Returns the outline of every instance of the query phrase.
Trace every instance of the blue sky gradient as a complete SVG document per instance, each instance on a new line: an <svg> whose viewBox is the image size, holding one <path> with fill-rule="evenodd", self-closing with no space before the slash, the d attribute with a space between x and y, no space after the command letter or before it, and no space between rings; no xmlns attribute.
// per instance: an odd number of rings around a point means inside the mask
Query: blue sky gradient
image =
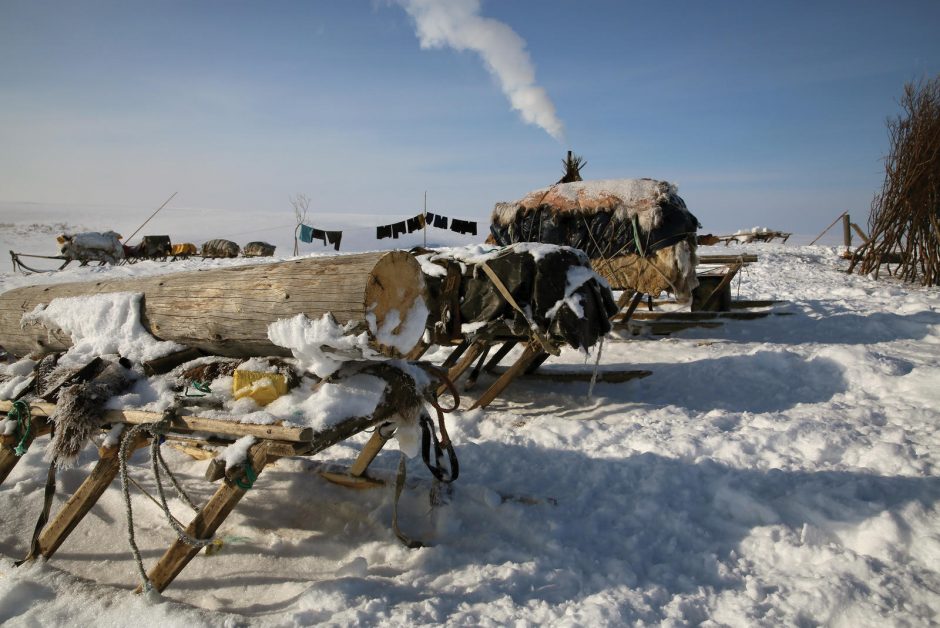
<svg viewBox="0 0 940 628"><path fill-rule="evenodd" d="M178 190L177 206L221 208L285 216L290 195L303 191L313 199L311 211L407 216L419 208L426 189L432 210L485 220L496 201L514 199L557 180L568 147L587 158L586 178L647 177L671 180L709 232L726 232L758 225L813 235L846 208L862 223L882 180L887 141L885 118L896 114L903 83L940 73L940 2L731 2L483 1L481 15L504 22L526 41L539 85L546 90L566 128L564 144L521 120L475 53L443 49L421 50L410 15L394 2L217 2L133 1L57 2L1 0L0 19L0 201L155 206Z"/></svg>

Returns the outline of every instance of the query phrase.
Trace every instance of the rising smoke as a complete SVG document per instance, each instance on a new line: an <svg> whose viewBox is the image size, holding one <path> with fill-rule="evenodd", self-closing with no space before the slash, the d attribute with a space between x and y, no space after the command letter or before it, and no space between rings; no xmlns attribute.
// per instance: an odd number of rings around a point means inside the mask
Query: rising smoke
<svg viewBox="0 0 940 628"><path fill-rule="evenodd" d="M563 126L556 114L555 108L544 89L535 83L535 69L525 48L525 41L507 25L495 19L480 17L480 0L398 0L415 22L417 35L422 49L451 47L459 51L470 50L480 54L487 68L498 80L513 109L519 112L525 122L539 126L560 142L563 138Z"/></svg>

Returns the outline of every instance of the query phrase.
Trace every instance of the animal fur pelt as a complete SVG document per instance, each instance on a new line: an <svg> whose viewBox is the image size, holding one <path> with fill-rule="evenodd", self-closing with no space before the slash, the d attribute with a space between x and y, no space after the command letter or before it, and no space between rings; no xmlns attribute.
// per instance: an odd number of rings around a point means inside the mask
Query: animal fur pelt
<svg viewBox="0 0 940 628"><path fill-rule="evenodd" d="M236 369L247 361L245 359L231 358L220 358L209 361L204 361L198 365L183 369L179 369L175 377L175 390L182 390L194 381L212 384L210 383L217 379L225 376L231 377ZM271 357L267 358L254 358L266 362L267 366L276 368L276 372L284 376L288 389L292 389L300 384L300 379L292 367L288 363L278 358Z"/></svg>
<svg viewBox="0 0 940 628"><path fill-rule="evenodd" d="M629 254L647 255L686 239L694 239L699 222L690 212L672 184L648 179L624 179L566 183L535 191L515 203L497 203L493 211L490 230L496 244L504 246L518 242L538 242L571 246L585 251L591 259Z"/></svg>
<svg viewBox="0 0 940 628"><path fill-rule="evenodd" d="M60 390L55 412L51 418L54 424L54 435L47 454L48 459L55 462L59 467L68 467L73 465L80 451L99 426L105 404L109 398L125 390L134 379L133 373L118 361L108 363L105 367L93 380L70 385Z"/></svg>
<svg viewBox="0 0 940 628"><path fill-rule="evenodd" d="M699 284L695 270L696 260L695 252L686 240L674 246L658 250L648 258L633 254L604 259L592 259L592 267L600 275L615 289L631 289L645 294L657 296L664 291L674 294L678 303L686 303L692 298L692 292Z"/></svg>

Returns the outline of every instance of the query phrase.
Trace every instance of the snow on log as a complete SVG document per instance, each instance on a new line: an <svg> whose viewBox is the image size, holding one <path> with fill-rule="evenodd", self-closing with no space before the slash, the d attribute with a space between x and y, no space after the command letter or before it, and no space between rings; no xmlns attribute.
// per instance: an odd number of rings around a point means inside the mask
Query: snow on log
<svg viewBox="0 0 940 628"><path fill-rule="evenodd" d="M371 348L385 356L399 357L419 342L425 319L418 324L410 318L428 316L426 290L420 266L411 254L400 251L309 258L266 264L203 270L147 277L23 287L0 294L0 345L18 357L33 352L65 351L72 345L72 335L49 324L24 324L24 316L57 299L121 292L142 293L141 322L144 328L158 340L172 341L219 355L242 357L257 355L290 355L290 351L271 342L267 334L270 323L302 314L316 320L328 313L358 334L365 333Z"/></svg>

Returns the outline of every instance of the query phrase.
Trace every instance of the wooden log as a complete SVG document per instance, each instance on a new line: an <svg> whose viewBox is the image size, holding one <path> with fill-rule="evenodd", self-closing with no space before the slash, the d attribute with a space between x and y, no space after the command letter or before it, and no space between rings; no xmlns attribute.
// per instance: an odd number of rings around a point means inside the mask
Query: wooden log
<svg viewBox="0 0 940 628"><path fill-rule="evenodd" d="M267 327L272 322L302 313L315 320L330 312L341 325L354 320L367 330L369 318L375 317L370 338L375 349L387 355L400 357L397 351L380 343L372 333L387 321L402 320L390 330L393 334L405 329L405 318L420 299L427 307L427 294L419 263L406 251L392 251L310 258L273 263L238 266L147 277L23 287L0 294L0 336L7 351L19 356L35 351L44 352L66 350L72 341L62 330L48 330L36 324L21 328L22 315L55 298L118 292L143 293L142 324L157 339L174 341L216 355L243 357L255 355L289 355L289 351L271 343L267 336Z"/></svg>

